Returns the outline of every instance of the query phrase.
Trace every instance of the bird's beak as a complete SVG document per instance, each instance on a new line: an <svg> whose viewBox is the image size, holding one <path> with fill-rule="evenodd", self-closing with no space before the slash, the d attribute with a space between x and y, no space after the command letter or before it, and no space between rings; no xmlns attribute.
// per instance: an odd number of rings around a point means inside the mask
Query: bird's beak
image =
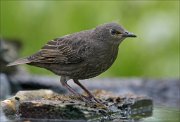
<svg viewBox="0 0 180 122"><path fill-rule="evenodd" d="M129 32L126 32L121 36L126 37L138 37L134 34Z"/></svg>

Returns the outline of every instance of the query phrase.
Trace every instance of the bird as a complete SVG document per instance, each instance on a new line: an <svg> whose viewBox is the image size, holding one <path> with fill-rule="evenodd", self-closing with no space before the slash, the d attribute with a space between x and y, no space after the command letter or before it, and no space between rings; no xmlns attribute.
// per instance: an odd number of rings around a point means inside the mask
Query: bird
<svg viewBox="0 0 180 122"><path fill-rule="evenodd" d="M47 42L40 50L32 55L22 58L18 59L13 62L8 64L7 66L12 66L22 64L26 64L42 68L49 70L60 77L60 83L65 87L71 92L76 95L78 95L86 99L91 101L100 102L86 87L79 82L79 80L89 79L97 76L109 69L117 58L119 47L122 41L128 37L136 37L135 34L129 32L120 25L114 22L102 24L94 28L87 30L85 30L56 38ZM87 93L87 97L78 93L67 83L67 82L71 79L80 87Z"/></svg>

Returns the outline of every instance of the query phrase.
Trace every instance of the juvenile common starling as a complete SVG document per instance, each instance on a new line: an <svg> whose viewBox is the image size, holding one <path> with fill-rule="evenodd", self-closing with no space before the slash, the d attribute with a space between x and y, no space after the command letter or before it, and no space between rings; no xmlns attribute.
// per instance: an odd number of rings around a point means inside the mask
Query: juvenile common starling
<svg viewBox="0 0 180 122"><path fill-rule="evenodd" d="M19 59L7 65L10 66L21 64L27 64L32 65L50 70L57 75L61 76L60 80L61 84L67 88L71 92L82 97L82 95L79 94L68 85L67 82L69 79L73 79L74 83L78 85L87 93L88 97L83 96L88 99L93 100L93 98L96 102L100 102L79 82L79 80L91 78L99 75L108 69L113 63L117 57L119 44L127 37L135 37L137 36L127 31L121 26L116 23L105 23L107 24L100 25L95 28L88 30L86 30L72 34L57 38L50 41L44 46L36 53L28 57Z"/></svg>

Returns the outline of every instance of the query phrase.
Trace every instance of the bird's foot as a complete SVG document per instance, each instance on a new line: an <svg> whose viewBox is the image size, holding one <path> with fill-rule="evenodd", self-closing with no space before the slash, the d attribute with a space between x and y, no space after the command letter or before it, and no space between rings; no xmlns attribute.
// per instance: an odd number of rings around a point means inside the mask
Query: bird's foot
<svg viewBox="0 0 180 122"><path fill-rule="evenodd" d="M82 95L82 98L83 96L86 100L86 101L90 102L94 102L98 104L100 104L104 106L105 105L101 100L96 98L93 96L88 96Z"/></svg>
<svg viewBox="0 0 180 122"><path fill-rule="evenodd" d="M86 96L82 95L86 100L84 101L89 105L87 106L95 107L103 109L108 110L108 107L105 105L107 104L105 104L100 100L96 98L93 96L94 97L90 96Z"/></svg>

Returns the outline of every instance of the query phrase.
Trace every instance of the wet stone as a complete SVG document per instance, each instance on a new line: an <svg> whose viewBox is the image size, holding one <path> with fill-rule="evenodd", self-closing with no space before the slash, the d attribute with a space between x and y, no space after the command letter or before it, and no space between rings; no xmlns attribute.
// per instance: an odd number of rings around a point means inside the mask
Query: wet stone
<svg viewBox="0 0 180 122"><path fill-rule="evenodd" d="M1 102L2 109L6 116L6 117L10 116L10 117L14 116L13 120L14 119L21 120L42 119L49 120L49 119L54 120L77 120L100 121L105 121L103 120L111 121L135 119L138 120L142 118L147 117L152 115L153 103L151 99L146 97L129 94L122 96L117 96L112 93L105 91L99 90L91 92L103 103L98 103L91 101L83 101L78 97L73 95L69 95L57 94L50 90L34 90L32 91L21 91L17 93L14 97L8 99ZM107 94L105 95L102 94Z"/></svg>

